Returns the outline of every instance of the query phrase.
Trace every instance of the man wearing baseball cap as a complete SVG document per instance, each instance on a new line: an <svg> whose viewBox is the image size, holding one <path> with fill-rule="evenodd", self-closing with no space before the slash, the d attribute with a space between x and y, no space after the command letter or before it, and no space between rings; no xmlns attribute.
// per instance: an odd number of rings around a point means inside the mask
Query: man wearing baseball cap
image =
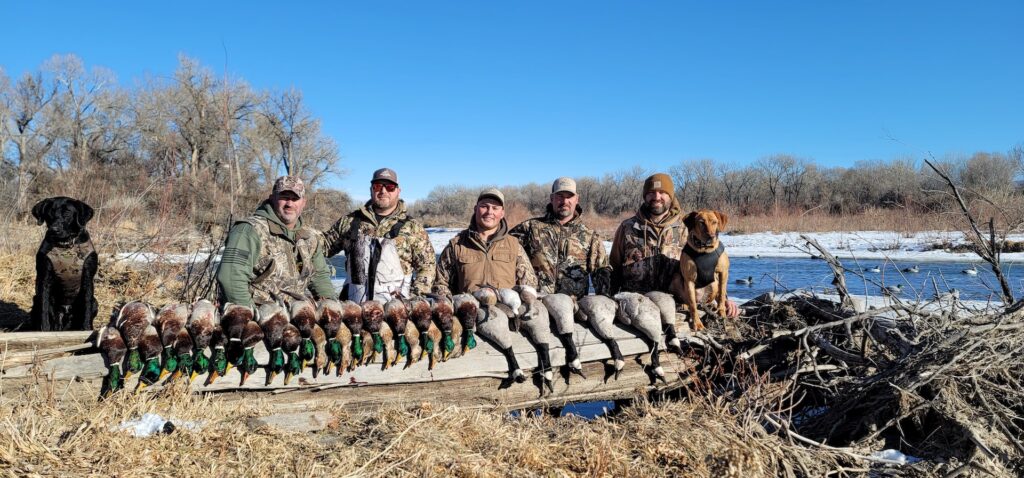
<svg viewBox="0 0 1024 478"><path fill-rule="evenodd" d="M502 192L490 187L479 194L469 226L451 239L440 255L433 291L437 294L447 296L474 291L484 286L500 288L510 288L517 285L537 286L537 280L528 257L517 239L508 234L508 227L504 217L505 198Z"/></svg>
<svg viewBox="0 0 1024 478"><path fill-rule="evenodd" d="M666 174L658 173L646 178L643 187L643 201L636 215L622 222L615 233L609 258L612 269L611 292L625 291L645 293L656 290L670 292L674 277L680 275L679 258L686 243L687 229L683 222L683 214L676 198L672 178ZM738 309L734 301L727 301L728 316L733 317L738 316Z"/></svg>
<svg viewBox="0 0 1024 478"><path fill-rule="evenodd" d="M287 293L305 296L309 291L317 298L334 297L329 270L323 252L319 247L321 232L303 224L301 215L306 204L306 189L300 177L288 175L280 177L274 182L272 193L257 209L254 214L235 223L230 230L216 275L221 303L229 302L249 306L275 302L277 297Z"/></svg>
<svg viewBox="0 0 1024 478"><path fill-rule="evenodd" d="M550 293L563 293L579 298L588 294L591 281L597 294L608 294L611 272L601 237L581 222L582 208L579 204L576 183L571 177L560 177L553 182L545 215L527 220L513 228L509 233L519 240L530 259L538 280L539 291Z"/></svg>
<svg viewBox="0 0 1024 478"><path fill-rule="evenodd" d="M324 233L327 257L331 257L341 252L345 252L347 279L341 297L353 301L375 300L385 301L395 297L407 297L429 293L435 276L435 253L423 226L408 214L404 201L399 197L401 190L396 172L389 168L380 168L373 173L370 183L370 199L361 207L342 217Z"/></svg>

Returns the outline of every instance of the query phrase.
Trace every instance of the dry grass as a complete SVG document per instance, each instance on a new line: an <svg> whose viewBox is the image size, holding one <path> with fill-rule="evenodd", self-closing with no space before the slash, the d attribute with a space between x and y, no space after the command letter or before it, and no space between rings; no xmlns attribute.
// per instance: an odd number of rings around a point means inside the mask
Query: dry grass
<svg viewBox="0 0 1024 478"><path fill-rule="evenodd" d="M425 403L409 410L386 406L375 412L356 414L322 405L334 417L327 430L316 433L289 433L266 427L248 428L246 420L272 411L258 397L230 400L217 395L200 396L169 390L157 394L121 395L97 404L90 396L71 395L56 401L52 383L40 382L15 398L5 390L0 415L0 474L11 476L111 476L238 476L560 476L673 476L762 477L783 475L787 467L804 476L820 476L839 467L836 456L790 445L723 406L697 402L642 403L611 419L601 418L589 422L576 418L531 417L512 418L503 410L468 410ZM149 412L180 420L204 423L201 431L178 430L172 434L139 439L111 427Z"/></svg>
<svg viewBox="0 0 1024 478"><path fill-rule="evenodd" d="M784 212L777 214L742 216L731 216L728 228L735 233L778 232L823 232L846 231L893 231L904 234L938 230L957 230L959 216L947 214L930 214L912 213L905 210L891 209L872 209L863 213L854 215L838 216L816 213L804 214L793 212Z"/></svg>

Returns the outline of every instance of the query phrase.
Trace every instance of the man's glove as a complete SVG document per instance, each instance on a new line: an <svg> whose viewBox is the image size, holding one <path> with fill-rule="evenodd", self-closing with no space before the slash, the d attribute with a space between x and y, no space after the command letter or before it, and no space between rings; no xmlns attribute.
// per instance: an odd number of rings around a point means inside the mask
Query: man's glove
<svg viewBox="0 0 1024 478"><path fill-rule="evenodd" d="M612 293L611 288L611 267L605 267L594 271L591 275L591 281L594 288L595 294L608 296Z"/></svg>

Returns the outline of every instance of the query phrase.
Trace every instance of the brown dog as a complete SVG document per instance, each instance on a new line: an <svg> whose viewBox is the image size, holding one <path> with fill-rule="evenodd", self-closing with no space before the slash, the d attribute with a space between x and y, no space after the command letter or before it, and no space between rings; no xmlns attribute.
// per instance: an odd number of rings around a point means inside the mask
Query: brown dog
<svg viewBox="0 0 1024 478"><path fill-rule="evenodd" d="M727 288L730 262L723 245L719 242L718 235L726 226L729 217L718 211L705 209L689 213L684 219L684 223L688 229L687 241L680 258L681 286L681 300L688 308L694 331L705 329L698 316L697 307L698 300L705 304L715 299L718 313L722 318L726 317Z"/></svg>

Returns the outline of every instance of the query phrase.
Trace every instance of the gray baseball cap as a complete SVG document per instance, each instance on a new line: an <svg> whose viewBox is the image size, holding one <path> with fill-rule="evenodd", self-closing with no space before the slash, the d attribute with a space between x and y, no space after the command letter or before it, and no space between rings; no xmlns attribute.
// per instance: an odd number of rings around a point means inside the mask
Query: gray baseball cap
<svg viewBox="0 0 1024 478"><path fill-rule="evenodd" d="M371 180L371 182L386 181L391 182L397 185L398 181L397 175L393 169L387 168L382 168L375 171Z"/></svg>
<svg viewBox="0 0 1024 478"><path fill-rule="evenodd" d="M562 192L568 192L574 195L577 195L576 182L572 178L566 177L562 177L555 180L552 185L551 192L552 194Z"/></svg>
<svg viewBox="0 0 1024 478"><path fill-rule="evenodd" d="M477 202L479 202L483 199L487 198L491 198L495 199L504 207L504 197L503 193L499 190L495 188L490 188L482 191L481 192L478 197Z"/></svg>

